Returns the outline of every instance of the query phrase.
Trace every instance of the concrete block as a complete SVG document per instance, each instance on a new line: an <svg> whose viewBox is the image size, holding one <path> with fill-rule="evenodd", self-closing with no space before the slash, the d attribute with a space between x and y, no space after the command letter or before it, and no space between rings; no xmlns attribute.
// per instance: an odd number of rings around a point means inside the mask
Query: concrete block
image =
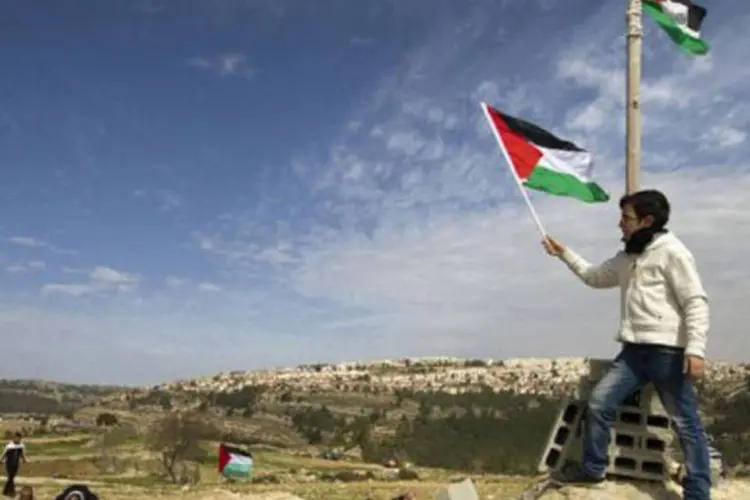
<svg viewBox="0 0 750 500"><path fill-rule="evenodd" d="M459 483L455 483L448 486L439 492L435 499L436 500L479 500L479 496L475 487L471 479L466 479Z"/></svg>
<svg viewBox="0 0 750 500"><path fill-rule="evenodd" d="M612 427L611 445L619 448L631 450L651 452L661 454L668 454L673 440L673 435L667 431L659 430L652 430L642 427L620 425Z"/></svg>
<svg viewBox="0 0 750 500"><path fill-rule="evenodd" d="M641 391L641 397L640 406L644 411L650 415L667 416L669 415L662 403L661 399L652 384L647 384Z"/></svg>
<svg viewBox="0 0 750 500"><path fill-rule="evenodd" d="M547 473L560 467L568 455L568 449L570 444L575 438L576 433L579 427L584 408L584 404L580 401L568 398L566 398L562 403L555 423L549 436L537 468L539 473Z"/></svg>
<svg viewBox="0 0 750 500"><path fill-rule="evenodd" d="M669 479L669 471L668 462L664 454L656 452L639 449L625 449L616 447L611 449L609 458L610 462L608 469L608 473L615 476L624 477L654 481L661 481Z"/></svg>
<svg viewBox="0 0 750 500"><path fill-rule="evenodd" d="M625 399L621 406L624 407L629 407L635 409L642 409L641 403L642 405L643 390L635 391L635 392Z"/></svg>
<svg viewBox="0 0 750 500"><path fill-rule="evenodd" d="M672 420L669 416L663 415L659 415L649 414L646 418L646 426L650 428L655 429L673 430L673 425Z"/></svg>
<svg viewBox="0 0 750 500"><path fill-rule="evenodd" d="M615 422L616 424L620 424L636 426L645 426L646 424L647 415L642 411L636 407L629 407L620 407L617 411Z"/></svg>
<svg viewBox="0 0 750 500"><path fill-rule="evenodd" d="M672 422L653 386L648 384L628 397L618 409L612 428L612 437L610 445L610 463L609 472L614 475L650 480L662 480L669 477L668 458L675 436ZM564 401L552 429L538 468L540 473L549 472L561 466L570 459L578 459L581 451L581 431L585 421L587 403L594 388L611 367L612 361L604 359L589 359L588 364L588 374L581 379L575 397Z"/></svg>

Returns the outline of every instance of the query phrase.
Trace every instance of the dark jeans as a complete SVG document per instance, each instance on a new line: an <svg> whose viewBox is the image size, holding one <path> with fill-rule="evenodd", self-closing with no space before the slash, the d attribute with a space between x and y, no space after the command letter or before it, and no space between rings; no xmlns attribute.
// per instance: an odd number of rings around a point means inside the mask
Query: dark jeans
<svg viewBox="0 0 750 500"><path fill-rule="evenodd" d="M683 373L684 349L636 344L625 344L610 370L594 389L588 403L583 446L583 468L590 476L603 477L608 465L608 447L610 443L610 429L616 415L617 408L630 396L648 382L652 383L664 406L676 424L677 432L684 456L686 475L683 482L683 500L710 500L711 479L708 444L698 411L697 395L687 375Z"/></svg>
<svg viewBox="0 0 750 500"><path fill-rule="evenodd" d="M6 471L7 479L3 491L3 495L13 498L15 497L15 478L18 472L18 467L6 467Z"/></svg>

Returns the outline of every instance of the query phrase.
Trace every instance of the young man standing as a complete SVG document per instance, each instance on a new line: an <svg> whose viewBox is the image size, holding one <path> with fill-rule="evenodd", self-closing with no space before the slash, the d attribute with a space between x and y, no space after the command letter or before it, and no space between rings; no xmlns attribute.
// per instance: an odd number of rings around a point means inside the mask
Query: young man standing
<svg viewBox="0 0 750 500"><path fill-rule="evenodd" d="M11 498L15 498L15 479L19 470L21 460L26 464L25 447L22 441L22 437L21 433L16 433L14 438L11 442L7 444L0 458L0 462L4 460L7 479L3 491L3 495Z"/></svg>
<svg viewBox="0 0 750 500"><path fill-rule="evenodd" d="M709 320L707 295L702 285L692 254L679 239L666 229L670 214L670 203L660 191L644 190L624 197L620 200L621 218L619 224L625 249L599 265L593 265L549 236L542 241L547 254L560 258L586 285L595 288L613 288L619 286L621 315L617 340L623 344L609 371L593 390L588 405L583 441L583 460L580 466L561 471L556 479L568 483L596 484L604 480L607 466L610 431L617 409L627 398L648 382L652 383L663 404L674 420L684 456L686 475L683 481L683 500L710 500L711 481L708 445L698 411L698 399L691 380L703 375Z"/></svg>

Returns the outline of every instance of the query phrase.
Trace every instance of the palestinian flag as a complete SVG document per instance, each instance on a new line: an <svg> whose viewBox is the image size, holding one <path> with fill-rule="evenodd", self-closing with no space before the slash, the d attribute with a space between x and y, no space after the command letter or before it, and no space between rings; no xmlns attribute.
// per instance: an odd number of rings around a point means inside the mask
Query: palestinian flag
<svg viewBox="0 0 750 500"><path fill-rule="evenodd" d="M251 474L254 464L252 456L249 452L222 443L219 446L218 469L221 474L225 477L247 477Z"/></svg>
<svg viewBox="0 0 750 500"><path fill-rule="evenodd" d="M691 55L705 55L709 49L708 44L701 39L700 30L707 11L704 7L695 4L690 0L643 0L642 4L644 12L652 18L679 47Z"/></svg>
<svg viewBox="0 0 750 500"><path fill-rule="evenodd" d="M525 187L554 195L571 197L588 203L609 201L609 194L589 178L594 165L590 153L571 142L559 138L535 124L507 115L488 105L482 103L491 126L518 181Z"/></svg>

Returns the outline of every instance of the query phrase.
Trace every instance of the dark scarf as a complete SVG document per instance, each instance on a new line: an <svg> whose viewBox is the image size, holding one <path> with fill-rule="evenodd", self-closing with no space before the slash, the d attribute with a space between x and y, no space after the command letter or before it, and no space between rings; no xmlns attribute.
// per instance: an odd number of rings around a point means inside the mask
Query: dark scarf
<svg viewBox="0 0 750 500"><path fill-rule="evenodd" d="M625 244L625 252L630 255L640 255L652 241L657 234L665 233L669 231L664 228L657 229L650 227L643 228L633 233L630 238Z"/></svg>

